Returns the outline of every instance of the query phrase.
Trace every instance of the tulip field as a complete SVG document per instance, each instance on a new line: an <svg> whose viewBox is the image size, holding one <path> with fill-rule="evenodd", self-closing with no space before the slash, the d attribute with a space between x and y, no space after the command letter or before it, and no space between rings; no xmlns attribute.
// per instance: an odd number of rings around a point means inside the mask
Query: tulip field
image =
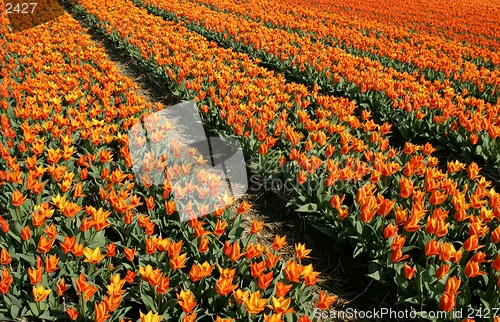
<svg viewBox="0 0 500 322"><path fill-rule="evenodd" d="M368 278L394 289L396 302L386 305L409 308L425 321L424 312L440 312L439 321L500 321L500 191L500 74L500 2L480 0L439 1L227 0L0 0L0 321L178 321L187 322L232 321L299 322L328 320L338 297L321 287L322 275L311 262L311 249L299 242L289 252L285 250L292 236L277 235L267 244L259 237L266 222L247 216L252 204L224 190L226 182L221 176L203 170L207 160L194 146L183 152L176 139L176 121L159 117L170 108L141 94L140 86L124 74L107 55L105 46L111 46L162 87L175 102L195 102L204 128L240 143L247 171L288 197L287 207L319 232L332 238L365 267ZM163 146L160 156L145 148ZM138 135L143 124L148 135Z"/></svg>

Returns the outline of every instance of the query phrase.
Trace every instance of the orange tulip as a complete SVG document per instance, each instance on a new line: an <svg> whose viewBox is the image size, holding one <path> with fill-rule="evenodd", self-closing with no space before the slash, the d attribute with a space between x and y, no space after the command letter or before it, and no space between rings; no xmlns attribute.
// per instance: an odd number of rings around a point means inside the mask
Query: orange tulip
<svg viewBox="0 0 500 322"><path fill-rule="evenodd" d="M407 198L411 196L414 190L413 183L411 180L404 177L401 177L400 180L400 197L405 198Z"/></svg>
<svg viewBox="0 0 500 322"><path fill-rule="evenodd" d="M42 281L43 273L43 268L34 269L30 268L28 268L28 274L31 284L35 285L40 283Z"/></svg>
<svg viewBox="0 0 500 322"><path fill-rule="evenodd" d="M72 307L71 307L67 309L66 312L69 316L71 320L77 320L78 314L79 314L77 310Z"/></svg>
<svg viewBox="0 0 500 322"><path fill-rule="evenodd" d="M94 303L94 308L95 316L94 321L97 322L103 322L107 320L110 316L108 313L107 315L108 311L107 306L105 302L100 302L102 303Z"/></svg>
<svg viewBox="0 0 500 322"><path fill-rule="evenodd" d="M321 291L320 294L318 301L317 306L320 310L327 310L331 305L337 298L337 296L327 296L327 294L323 291Z"/></svg>
<svg viewBox="0 0 500 322"><path fill-rule="evenodd" d="M209 242L208 238L204 237L203 237L199 240L199 244L198 249L201 254L208 252Z"/></svg>
<svg viewBox="0 0 500 322"><path fill-rule="evenodd" d="M397 263L407 259L410 256L407 254L403 255L402 252L402 250L398 248L392 252L390 256L392 261L395 263Z"/></svg>
<svg viewBox="0 0 500 322"><path fill-rule="evenodd" d="M227 268L223 269L219 268L220 276L223 279L233 280L234 277L236 272L236 269L231 269Z"/></svg>
<svg viewBox="0 0 500 322"><path fill-rule="evenodd" d="M268 269L272 269L278 262L281 257L281 255L277 256L272 253L268 252L266 248L266 257L265 262L266 266Z"/></svg>
<svg viewBox="0 0 500 322"><path fill-rule="evenodd" d="M145 268L140 266L139 270L139 274L140 273L143 280L147 282L152 286L156 286L159 282L162 277L162 272L158 268L154 270L153 270L152 266L148 264Z"/></svg>
<svg viewBox="0 0 500 322"><path fill-rule="evenodd" d="M450 268L450 266L446 264L442 264L436 272L436 277L439 279L443 278L448 272Z"/></svg>
<svg viewBox="0 0 500 322"><path fill-rule="evenodd" d="M9 265L7 264L11 263L12 259L10 255L5 248L1 248L3 249L0 252L0 265Z"/></svg>
<svg viewBox="0 0 500 322"><path fill-rule="evenodd" d="M50 239L55 239L57 235L57 230L55 225L54 224L50 224L52 225L47 226L45 230L44 231Z"/></svg>
<svg viewBox="0 0 500 322"><path fill-rule="evenodd" d="M13 279L12 275L8 272L6 268L3 268L2 271L2 275L0 281L0 294L6 294L9 290L11 283L12 285Z"/></svg>
<svg viewBox="0 0 500 322"><path fill-rule="evenodd" d="M307 273L304 272L304 281L307 287L308 286L312 286L316 285L316 284L319 279L318 277L320 273L319 272L311 271Z"/></svg>
<svg viewBox="0 0 500 322"><path fill-rule="evenodd" d="M249 209L252 207L252 204L249 203L245 200L244 199L237 210L238 215L239 214L243 214Z"/></svg>
<svg viewBox="0 0 500 322"><path fill-rule="evenodd" d="M470 260L466 263L465 270L464 270L466 275L471 278L481 275L487 274L486 272L482 271L480 271L480 267L478 262Z"/></svg>
<svg viewBox="0 0 500 322"><path fill-rule="evenodd" d="M253 220L250 232L252 234L257 234L264 226L264 222L260 222L255 220Z"/></svg>
<svg viewBox="0 0 500 322"><path fill-rule="evenodd" d="M45 269L47 273L53 272L59 269L58 267L59 259L57 255L56 253L56 255L48 256L46 258L46 264Z"/></svg>
<svg viewBox="0 0 500 322"><path fill-rule="evenodd" d="M75 257L79 257L83 255L84 247L84 245L82 244L75 243L74 247L73 248L72 253Z"/></svg>
<svg viewBox="0 0 500 322"><path fill-rule="evenodd" d="M398 231L398 226L393 225L392 222L385 227L383 233L385 238L388 239L397 235Z"/></svg>
<svg viewBox="0 0 500 322"><path fill-rule="evenodd" d="M252 277L256 278L259 276L264 272L265 268L265 263L262 261L258 262L259 263L254 262L250 263L251 275Z"/></svg>
<svg viewBox="0 0 500 322"><path fill-rule="evenodd" d="M219 218L216 224L216 226L214 230L214 234L217 236L221 236L224 232L228 225L228 223L224 220L225 221L221 221Z"/></svg>
<svg viewBox="0 0 500 322"><path fill-rule="evenodd" d="M413 279L414 275L416 271L416 267L412 267L406 264L404 266L404 272L405 278L409 280Z"/></svg>
<svg viewBox="0 0 500 322"><path fill-rule="evenodd" d="M156 287L156 292L159 294L164 294L168 290L170 281L170 279L167 275L167 277L161 277L158 282L157 289Z"/></svg>
<svg viewBox="0 0 500 322"><path fill-rule="evenodd" d="M299 265L294 261L289 261L286 266L284 270L285 277L290 281L296 282L299 283L299 278L302 273L303 269L303 267Z"/></svg>
<svg viewBox="0 0 500 322"><path fill-rule="evenodd" d="M272 270L271 272L270 272L266 274L262 274L259 276L258 277L258 287L262 290L263 290L267 289L273 280L274 278Z"/></svg>
<svg viewBox="0 0 500 322"><path fill-rule="evenodd" d="M194 295L189 290L187 291L181 290L180 294L177 294L178 302L182 309L185 313L192 313L194 308L197 304L194 300Z"/></svg>
<svg viewBox="0 0 500 322"><path fill-rule="evenodd" d="M28 196L23 196L21 192L18 190L16 190L12 195L12 204L14 207L18 207L20 206L26 201L27 197Z"/></svg>
<svg viewBox="0 0 500 322"><path fill-rule="evenodd" d="M238 285L233 285L232 282L232 278L230 279L223 278L219 278L219 280L217 281L215 286L217 294L218 294L222 296L226 296L238 287Z"/></svg>
<svg viewBox="0 0 500 322"><path fill-rule="evenodd" d="M185 265L184 265L186 261L187 253L183 253L185 254L175 256L174 258L170 259L170 260L169 264L172 269L175 270L186 267Z"/></svg>
<svg viewBox="0 0 500 322"><path fill-rule="evenodd" d="M237 291L233 291L233 294L235 298L236 303L241 304L242 304L248 299L250 295L250 291L246 291L244 292L240 289L235 290Z"/></svg>
<svg viewBox="0 0 500 322"><path fill-rule="evenodd" d="M145 199L146 205L148 210L150 210L154 209L155 205L155 201L153 197L153 196L148 197L150 198Z"/></svg>
<svg viewBox="0 0 500 322"><path fill-rule="evenodd" d="M25 226L22 230L21 228L20 236L23 241L29 240L31 237L31 231L29 226Z"/></svg>
<svg viewBox="0 0 500 322"><path fill-rule="evenodd" d="M471 252L481 248L485 246L483 245L479 245L479 242L478 235L472 235L465 241L463 246L466 251Z"/></svg>
<svg viewBox="0 0 500 322"><path fill-rule="evenodd" d="M244 303L249 314L257 314L264 310L266 303L267 303L267 299L261 299L261 296L260 291L257 290L256 292L252 293L248 299L245 299Z"/></svg>
<svg viewBox="0 0 500 322"><path fill-rule="evenodd" d="M492 268L497 271L500 271L500 255L498 255L495 260L494 260L492 264Z"/></svg>
<svg viewBox="0 0 500 322"><path fill-rule="evenodd" d="M441 245L437 240L433 239L426 244L425 249L425 253L427 257L437 255L440 255Z"/></svg>
<svg viewBox="0 0 500 322"><path fill-rule="evenodd" d="M429 201L432 205L437 205L441 204L446 200L448 196L444 193L439 190L434 190L431 194Z"/></svg>
<svg viewBox="0 0 500 322"><path fill-rule="evenodd" d="M117 250L116 249L116 245L112 243L105 245L106 249L106 252L108 257L112 257L116 255Z"/></svg>
<svg viewBox="0 0 500 322"><path fill-rule="evenodd" d="M276 235L273 242L272 247L275 251L277 251L279 250L287 244L286 240L286 236L281 237L278 235Z"/></svg>
<svg viewBox="0 0 500 322"><path fill-rule="evenodd" d="M146 254L150 254L148 255L154 254L157 250L157 239L155 238L146 238Z"/></svg>
<svg viewBox="0 0 500 322"><path fill-rule="evenodd" d="M39 240L37 248L40 253L47 253L52 247L55 240L55 239L50 240L46 237L43 235L42 235Z"/></svg>
<svg viewBox="0 0 500 322"><path fill-rule="evenodd" d="M133 261L135 256L136 248L135 246L134 249L125 248L124 251L125 256L128 261Z"/></svg>
<svg viewBox="0 0 500 322"><path fill-rule="evenodd" d="M456 305L456 299L455 301L456 296L454 294L450 294L445 292L442 296L440 300L440 307L442 311L449 312L453 310L453 309Z"/></svg>
<svg viewBox="0 0 500 322"><path fill-rule="evenodd" d="M138 273L134 272L133 272L129 270L127 270L125 278L126 282L130 284L134 282L136 274Z"/></svg>
<svg viewBox="0 0 500 322"><path fill-rule="evenodd" d="M70 286L65 284L65 281L63 277L58 284L57 282L57 291L56 291L58 296L63 296L66 290L67 290L71 287Z"/></svg>
<svg viewBox="0 0 500 322"><path fill-rule="evenodd" d="M291 298L286 299L282 297L277 298L273 296L272 299L272 305L267 305L269 308L273 310L276 314L281 314L292 313L296 312L290 307L291 302Z"/></svg>
<svg viewBox="0 0 500 322"><path fill-rule="evenodd" d="M447 283L445 284L445 288L444 292L446 293L453 294L459 294L458 290L460 287L461 282L455 275L447 280Z"/></svg>
<svg viewBox="0 0 500 322"><path fill-rule="evenodd" d="M212 274L213 266L208 263L209 262L205 262L202 264L193 264L189 273L189 277L191 281L196 282L200 280L202 278L210 276Z"/></svg>
<svg viewBox="0 0 500 322"><path fill-rule="evenodd" d="M309 249L306 249L304 244L299 243L295 245L295 255L298 260L301 260L305 258L309 258L311 257L307 255L313 250Z"/></svg>

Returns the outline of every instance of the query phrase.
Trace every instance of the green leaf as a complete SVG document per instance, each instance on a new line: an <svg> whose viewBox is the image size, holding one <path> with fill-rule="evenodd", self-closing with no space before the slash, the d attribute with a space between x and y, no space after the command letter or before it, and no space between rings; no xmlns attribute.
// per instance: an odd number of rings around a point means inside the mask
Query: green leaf
<svg viewBox="0 0 500 322"><path fill-rule="evenodd" d="M296 208L296 212L301 212L312 213L317 212L317 205L313 203L309 203L302 206L297 209Z"/></svg>
<svg viewBox="0 0 500 322"><path fill-rule="evenodd" d="M338 229L327 227L322 227L317 225L313 225L313 227L320 231L329 236L335 237L338 236Z"/></svg>
<svg viewBox="0 0 500 322"><path fill-rule="evenodd" d="M12 318L15 319L18 317L19 312L19 308L17 306L13 305L11 306L10 307L10 313Z"/></svg>

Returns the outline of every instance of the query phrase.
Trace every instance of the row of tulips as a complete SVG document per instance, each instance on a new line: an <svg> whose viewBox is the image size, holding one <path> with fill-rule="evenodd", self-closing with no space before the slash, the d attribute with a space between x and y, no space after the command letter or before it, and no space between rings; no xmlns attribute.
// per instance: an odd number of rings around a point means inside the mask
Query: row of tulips
<svg viewBox="0 0 500 322"><path fill-rule="evenodd" d="M498 42L498 25L495 18L500 12L498 4L485 1L469 1L465 0L454 2L442 2L438 1L424 2L399 1L395 2L369 2L365 5L360 5L355 2L347 2L340 4L322 0L315 3L313 7L316 11L337 12L348 12L361 20L376 20L381 26L385 25L391 27L395 25L404 30L409 30L414 33L423 33L472 44L483 48L488 52L497 52L500 48ZM306 3L299 0L293 0L292 5L299 6ZM495 54L497 63L499 54Z"/></svg>
<svg viewBox="0 0 500 322"><path fill-rule="evenodd" d="M429 144L422 146L407 143L403 152L388 147L388 141L379 135L388 133L390 126L376 126L368 111L362 112L362 122L342 115L344 121L351 120L350 124L331 123L340 117L341 109L332 114L318 108L317 121L308 114L307 103L304 109L292 110L285 130L276 133L279 150L267 145L267 141L258 145L259 164L251 164L261 168L254 170L289 183L294 193L293 203L324 231L350 241L358 253L366 252L375 259L370 266L372 277L382 280L396 280L401 300L444 310L448 312L456 308L498 306L498 277L496 261L497 249L498 194L479 173L479 168L473 163L468 166L459 162L448 163L446 172L441 171L437 159L431 155L435 149ZM187 31L182 25L160 20L128 2L108 3L82 0L74 8L111 39L119 38L118 43L132 55L143 56L143 64L152 66L151 71L173 70L178 61L173 61L169 51L163 51L167 44L178 49L174 54L184 57L183 53L189 50L191 54L184 63L198 67L184 74L187 83L200 72L198 66L210 67L211 61L197 64L192 61L199 57L198 49L209 43ZM224 122L234 124L235 119L229 119L224 109L230 106L220 106L220 92L200 99L201 111L206 114L219 113ZM241 133L236 130L230 133L241 139L244 146L251 145L256 138L245 134L246 126ZM205 92L207 84L201 79L192 85L199 86L198 92L190 92L193 97ZM218 55L234 55L228 50L219 50ZM234 78L231 85L237 87L242 78ZM241 101L235 100L232 109L239 109ZM199 40L194 47L187 48L193 39ZM176 39L170 34L174 30L180 37ZM220 124L219 131L228 129ZM178 75L172 74L174 82ZM456 290L450 298L451 289Z"/></svg>
<svg viewBox="0 0 500 322"><path fill-rule="evenodd" d="M250 22L243 18L234 15L217 12L200 5L154 0L140 1L152 12L169 19L179 19L185 22L188 27L227 47L244 52L309 85L319 84L320 88L329 92L338 93L357 101L373 110L384 120L394 121L405 138L418 136L435 139L471 158L476 157L492 166L500 166L499 145L495 142L499 134L498 115L498 102L494 105L471 96L467 96L467 90L457 93L447 80L443 83L426 81L424 77L398 72L391 68L386 68L378 62L366 58L354 57L337 48L325 46L306 37L285 31L267 28L262 23Z"/></svg>
<svg viewBox="0 0 500 322"><path fill-rule="evenodd" d="M59 15L62 9L56 1L40 0L38 4L55 13L51 22L23 31L13 32L5 15L1 15L0 58L2 77L0 84L0 190L0 271L0 315L2 319L37 318L44 320L111 321L127 321L134 317L143 322L166 320L193 321L203 318L220 322L233 320L278 321L285 317L291 321L309 321L307 315L315 305L326 310L335 299L321 292L318 301L311 302L318 277L312 266L301 264L311 251L299 243L291 259L283 261L279 252L286 243L286 237L277 236L271 248L255 242L264 222L253 221L249 232L240 227L244 213L252 206L244 201L236 208L230 208L231 198L218 189L221 179L199 172L199 181L180 186L139 184L134 176L129 148L128 132L141 118L163 108L160 104L154 106L136 93L137 85L119 74L117 69L107 58L103 48L92 41L84 28L69 14ZM219 207L202 218L195 216L203 205L195 204L179 213L174 200L183 200L181 194L191 194L188 184L200 193L219 197ZM176 156L176 145L172 143L172 151L167 153L169 158L178 159L178 163L165 171L169 173L180 171L182 176L191 170L184 157L204 163L192 148L187 156ZM190 220L181 222L180 215L188 215ZM164 123L162 129L167 132L172 126ZM4 3L0 1L0 12L4 13Z"/></svg>
<svg viewBox="0 0 500 322"><path fill-rule="evenodd" d="M302 11L308 11L303 7L293 8L294 13L289 13L290 4L271 1L257 3L253 0L239 5L228 1L201 0L196 2L203 4L215 10L227 13L234 13L247 19L260 22L271 28L280 28L311 38L316 41L331 46L338 47L355 56L365 56L381 62L384 66L393 68L398 71L412 73L416 71L431 81L449 79L452 83L455 89L460 91L469 84L469 94L488 100L494 104L500 90L499 69L490 70L467 60L469 55L459 48L465 46L461 43L452 43L442 38L421 40L397 41L379 36L376 27L371 25L371 21L367 20L364 25L369 32L351 29L345 26L318 24L316 15L310 17L302 15ZM492 90L495 95L491 95Z"/></svg>

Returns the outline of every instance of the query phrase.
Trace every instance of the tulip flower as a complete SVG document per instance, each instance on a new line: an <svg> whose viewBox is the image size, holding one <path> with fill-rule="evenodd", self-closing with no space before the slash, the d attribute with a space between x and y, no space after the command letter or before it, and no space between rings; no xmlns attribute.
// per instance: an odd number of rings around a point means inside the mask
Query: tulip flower
<svg viewBox="0 0 500 322"><path fill-rule="evenodd" d="M259 290L255 292L250 294L250 297L244 301L245 306L249 314L257 314L264 310L265 306L267 302L267 299L261 299L261 295Z"/></svg>
<svg viewBox="0 0 500 322"><path fill-rule="evenodd" d="M264 226L264 222L260 222L255 220L253 220L250 232L252 234L257 234Z"/></svg>
<svg viewBox="0 0 500 322"><path fill-rule="evenodd" d="M28 274L31 284L35 285L40 283L42 281L43 273L43 268L32 269L31 267L29 268L28 269Z"/></svg>
<svg viewBox="0 0 500 322"><path fill-rule="evenodd" d="M29 226L25 226L25 227L21 229L20 236L23 241L26 241L30 239L31 237L31 231Z"/></svg>
<svg viewBox="0 0 500 322"><path fill-rule="evenodd" d="M272 299L272 305L268 305L266 306L273 310L276 314L281 314L292 313L296 312L290 307L291 302L291 298L286 299L282 297L277 298L273 296Z"/></svg>
<svg viewBox="0 0 500 322"><path fill-rule="evenodd" d="M150 264L148 264L145 268L140 266L139 270L139 274L140 273L143 280L147 282L152 286L156 286L162 276L162 272L158 268L154 270Z"/></svg>
<svg viewBox="0 0 500 322"><path fill-rule="evenodd" d="M2 248L0 252L0 265L9 265L7 264L11 263L12 259L10 255L5 248Z"/></svg>
<svg viewBox="0 0 500 322"><path fill-rule="evenodd" d="M13 206L15 207L19 207L20 206L26 201L27 197L27 195L23 196L21 192L18 190L17 190L13 192L11 201Z"/></svg>
<svg viewBox="0 0 500 322"><path fill-rule="evenodd" d="M59 258L56 253L55 255L47 256L45 265L46 264L45 268L46 272L50 273L55 271L59 269L58 267L59 259Z"/></svg>
<svg viewBox="0 0 500 322"><path fill-rule="evenodd" d="M272 271L266 274L262 274L258 276L258 285L259 289L263 290L267 289L273 280L274 278L273 273Z"/></svg>
<svg viewBox="0 0 500 322"><path fill-rule="evenodd" d="M136 248L135 246L134 249L125 248L124 251L125 256L128 261L133 261L135 256Z"/></svg>
<svg viewBox="0 0 500 322"><path fill-rule="evenodd" d="M290 281L300 283L299 278L302 273L303 269L303 267L298 264L294 261L289 261L286 266L284 270L285 277Z"/></svg>
<svg viewBox="0 0 500 322"><path fill-rule="evenodd" d="M198 249L201 254L208 252L209 242L208 238L204 237L202 237L199 241Z"/></svg>
<svg viewBox="0 0 500 322"><path fill-rule="evenodd" d="M481 271L480 272L480 267L478 262L471 260L469 260L466 265L464 270L466 275L471 278L481 275L487 274L487 272Z"/></svg>
<svg viewBox="0 0 500 322"><path fill-rule="evenodd" d="M41 254L46 253L51 249L55 239L50 240L46 237L43 235L42 235L39 240L37 249Z"/></svg>
<svg viewBox="0 0 500 322"><path fill-rule="evenodd" d="M194 308L197 304L194 300L194 295L189 290L187 291L181 290L180 294L177 294L178 302L182 309L185 313L192 313Z"/></svg>
<svg viewBox="0 0 500 322"><path fill-rule="evenodd" d="M313 250L309 249L306 249L304 244L299 243L295 245L295 257L299 260L301 260L305 258L309 258L311 257L307 255Z"/></svg>
<svg viewBox="0 0 500 322"><path fill-rule="evenodd" d="M440 306L441 310L447 312L451 312L456 305L456 295L444 292L440 300Z"/></svg>
<svg viewBox="0 0 500 322"><path fill-rule="evenodd" d="M220 277L215 286L217 294L221 295L222 296L226 296L238 287L238 285L233 285L232 282L232 278L230 279Z"/></svg>
<svg viewBox="0 0 500 322"><path fill-rule="evenodd" d="M412 267L406 264L405 264L403 269L404 271L405 278L409 280L413 279L414 275L416 271L416 267Z"/></svg>
<svg viewBox="0 0 500 322"><path fill-rule="evenodd" d="M323 291L321 291L320 294L318 301L317 306L320 310L327 310L331 305L337 298L337 296L327 296L327 294Z"/></svg>
<svg viewBox="0 0 500 322"><path fill-rule="evenodd" d="M95 322L104 322L112 315L107 314L108 310L105 302L97 303L97 301L94 305L95 319L94 317Z"/></svg>
<svg viewBox="0 0 500 322"><path fill-rule="evenodd" d="M202 278L207 277L211 275L213 269L213 265L211 265L207 262L202 263L204 264L193 264L189 273L189 277L191 281L196 282L200 280Z"/></svg>
<svg viewBox="0 0 500 322"><path fill-rule="evenodd" d="M286 236L281 237L278 235L276 235L273 242L272 247L275 251L277 251L279 250L287 244L286 240Z"/></svg>
<svg viewBox="0 0 500 322"><path fill-rule="evenodd" d="M217 236L221 236L224 232L228 225L229 224L225 221L226 220L222 221L219 219L218 218L215 229L214 230L214 234Z"/></svg>
<svg viewBox="0 0 500 322"><path fill-rule="evenodd" d="M146 314L142 313L142 311L139 312L140 316L141 322L160 322L161 320L161 316L150 311Z"/></svg>
<svg viewBox="0 0 500 322"><path fill-rule="evenodd" d="M105 245L106 249L106 252L108 257L112 257L116 255L116 245L112 243Z"/></svg>
<svg viewBox="0 0 500 322"><path fill-rule="evenodd" d="M163 275L159 280L157 285L156 292L159 294L163 294L168 290L170 283L170 279L167 275L167 277L163 277Z"/></svg>
<svg viewBox="0 0 500 322"><path fill-rule="evenodd" d="M249 203L245 200L244 199L237 210L238 215L239 214L243 214L249 209L252 207L252 204Z"/></svg>
<svg viewBox="0 0 500 322"><path fill-rule="evenodd" d="M71 287L70 286L65 284L65 281L63 277L57 284L57 290L56 292L58 296L63 296L66 291L67 290Z"/></svg>
<svg viewBox="0 0 500 322"><path fill-rule="evenodd" d="M47 298L50 293L52 292L50 289L48 290L47 291L43 285L41 285L37 287L33 286L33 295L35 302L39 302L42 301Z"/></svg>
<svg viewBox="0 0 500 322"><path fill-rule="evenodd" d="M100 247L98 247L93 250L90 248L88 247L84 249L83 253L85 257L85 258L84 262L88 262L95 265L96 264L106 257L106 255L100 253Z"/></svg>
<svg viewBox="0 0 500 322"><path fill-rule="evenodd" d="M66 312L69 316L71 320L77 320L78 314L79 314L77 310L75 308L71 307L69 307L66 311Z"/></svg>
<svg viewBox="0 0 500 322"><path fill-rule="evenodd" d="M439 279L443 278L448 272L450 270L450 266L446 264L442 264L436 272L436 277Z"/></svg>
<svg viewBox="0 0 500 322"><path fill-rule="evenodd" d="M181 255L176 255L174 258L170 259L169 264L172 269L175 270L186 267L184 264L185 264L187 256L187 253L185 253Z"/></svg>
<svg viewBox="0 0 500 322"><path fill-rule="evenodd" d="M411 180L404 177L401 177L400 182L400 194L399 194L401 198L407 198L411 196L414 190L413 183Z"/></svg>

